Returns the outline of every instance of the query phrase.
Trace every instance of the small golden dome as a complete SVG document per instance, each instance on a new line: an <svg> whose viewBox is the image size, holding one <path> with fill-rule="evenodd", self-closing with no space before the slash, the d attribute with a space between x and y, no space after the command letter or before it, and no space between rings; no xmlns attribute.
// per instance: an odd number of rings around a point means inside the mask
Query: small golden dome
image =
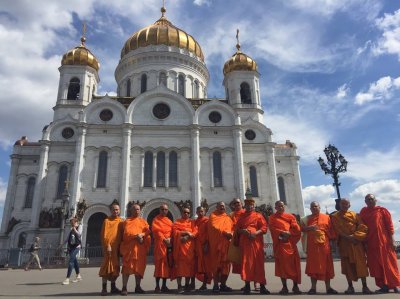
<svg viewBox="0 0 400 299"><path fill-rule="evenodd" d="M236 46L237 50L235 54L227 61L225 63L223 69L223 74L225 75L230 72L233 71L257 71L258 73L258 68L256 62L250 57L244 53L240 51L239 34L239 30L237 30L237 34L236 36L237 40L237 44Z"/></svg>
<svg viewBox="0 0 400 299"><path fill-rule="evenodd" d="M86 40L84 36L81 39L81 45L78 46L70 50L66 53L64 54L62 58L61 65L86 65L91 67L98 71L100 67L100 63L90 50L86 48L85 43Z"/></svg>
<svg viewBox="0 0 400 299"><path fill-rule="evenodd" d="M162 45L173 46L190 51L198 57L202 61L204 61L204 56L201 48L198 42L189 34L173 25L164 15L166 11L164 7L161 10L162 14L161 18L151 25L139 30L129 37L121 51L121 59L131 51L151 45Z"/></svg>

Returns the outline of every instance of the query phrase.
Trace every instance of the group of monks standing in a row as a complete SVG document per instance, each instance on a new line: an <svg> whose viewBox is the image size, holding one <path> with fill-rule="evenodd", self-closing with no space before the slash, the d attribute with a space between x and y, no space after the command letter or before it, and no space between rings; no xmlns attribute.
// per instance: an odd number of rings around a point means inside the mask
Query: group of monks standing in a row
<svg viewBox="0 0 400 299"><path fill-rule="evenodd" d="M305 273L311 278L311 288L307 294L316 294L316 285L318 280L325 281L326 294L338 294L329 284L334 275L334 270L331 249L331 241L336 239L341 261L342 272L346 277L348 284L345 294L355 294L353 282L361 278L363 295L373 293L367 286L366 277L370 274L375 280L379 293L398 292L400 281L394 242L394 229L390 214L387 209L376 205L376 197L369 193L365 198L366 205L359 214L349 210L350 202L346 199L341 199L339 211L331 215L321 214L318 202L311 202L310 207L312 214L301 219L300 225L293 214L285 213L285 204L279 200L275 204L276 212L270 216L267 222L263 215L255 211L255 203L253 199L244 199L244 209L240 199L234 199L231 204L233 208L230 214L226 213L224 202L218 202L214 211L207 217L203 206L196 209L197 218L192 220L190 208L182 208L182 217L173 222L168 218L168 206L163 203L150 226L140 215L140 206L136 204L130 207L130 217L124 220L119 217L120 209L117 203L111 204L111 216L104 220L101 235L104 253L104 258L99 274L102 278L102 288L101 295L107 295L107 280L111 281L111 293L128 294L127 287L129 276L134 275L136 280L135 293L144 293L141 283L146 267L146 258L151 245L151 235L154 242L154 261L155 293L168 293L167 279L177 280L177 293L195 291L195 277L203 283L198 291L207 290L207 284L213 283L212 292L216 293L233 291L226 283L230 272L239 274L245 285L241 289L244 294L250 294L252 281L261 294L269 294L266 284L264 261L264 236L269 228L272 237L275 262L275 274L282 282L281 296L289 294L287 280L292 280L293 284L292 290L293 294L300 294L301 273L300 260L297 244L303 237L303 248L307 253ZM115 282L120 273L120 256L122 256L122 291L115 286Z"/></svg>

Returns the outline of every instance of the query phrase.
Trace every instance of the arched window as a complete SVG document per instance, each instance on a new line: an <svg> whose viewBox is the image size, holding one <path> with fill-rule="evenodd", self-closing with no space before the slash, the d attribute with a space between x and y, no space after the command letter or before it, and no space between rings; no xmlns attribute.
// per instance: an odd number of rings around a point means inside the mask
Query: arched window
<svg viewBox="0 0 400 299"><path fill-rule="evenodd" d="M148 150L145 154L144 161L144 187L152 187L153 169L153 153L149 151Z"/></svg>
<svg viewBox="0 0 400 299"><path fill-rule="evenodd" d="M159 85L161 85L161 84L165 86L166 88L167 86L167 78L166 73L162 72L161 72L159 76Z"/></svg>
<svg viewBox="0 0 400 299"><path fill-rule="evenodd" d="M131 81L132 80L128 79L126 85L126 96L129 97L131 96Z"/></svg>
<svg viewBox="0 0 400 299"><path fill-rule="evenodd" d="M20 234L18 238L18 243L17 247L20 248L25 248L26 246L26 242L27 234L24 232L20 233Z"/></svg>
<svg viewBox="0 0 400 299"><path fill-rule="evenodd" d="M107 174L108 154L106 151L101 151L99 155L98 166L97 184L97 188L105 188L106 186Z"/></svg>
<svg viewBox="0 0 400 299"><path fill-rule="evenodd" d="M32 208L32 206L34 195L36 180L36 178L32 177L31 176L28 180L27 185L25 201L25 208Z"/></svg>
<svg viewBox="0 0 400 299"><path fill-rule="evenodd" d="M287 202L285 191L285 186L284 179L282 177L278 177L278 183L279 197L281 202L282 200L285 204L286 206Z"/></svg>
<svg viewBox="0 0 400 299"><path fill-rule="evenodd" d="M213 177L214 183L214 187L222 187L222 168L221 153L217 151L213 153L213 169L214 179Z"/></svg>
<svg viewBox="0 0 400 299"><path fill-rule="evenodd" d="M174 151L173 151L169 153L169 186L172 187L177 187L178 185L178 172L177 157L177 153Z"/></svg>
<svg viewBox="0 0 400 299"><path fill-rule="evenodd" d="M58 183L57 187L57 191L56 198L58 199L62 198L62 195L65 189L65 183L67 180L68 172L68 168L66 165L62 165L59 169Z"/></svg>
<svg viewBox="0 0 400 299"><path fill-rule="evenodd" d="M147 75L145 74L144 73L141 77L141 93L142 93L146 92L147 88Z"/></svg>
<svg viewBox="0 0 400 299"><path fill-rule="evenodd" d="M156 185L159 187L165 187L165 153L163 152L158 152L157 155L157 178Z"/></svg>
<svg viewBox="0 0 400 299"><path fill-rule="evenodd" d="M199 83L196 79L196 81L194 81L194 98L199 98Z"/></svg>
<svg viewBox="0 0 400 299"><path fill-rule="evenodd" d="M180 74L178 77L178 93L183 96L185 96L185 79L184 75Z"/></svg>
<svg viewBox="0 0 400 299"><path fill-rule="evenodd" d="M252 195L255 197L257 197L259 196L258 193L257 174L257 172L256 167L252 166L251 165L249 169L250 181Z"/></svg>
<svg viewBox="0 0 400 299"><path fill-rule="evenodd" d="M71 79L69 83L68 90L67 99L70 100L76 100L79 98L80 90L80 80L77 78L75 77Z"/></svg>
<svg viewBox="0 0 400 299"><path fill-rule="evenodd" d="M241 103L244 104L251 104L252 102L251 96L251 92L249 84L245 82L242 82L240 86L240 91Z"/></svg>

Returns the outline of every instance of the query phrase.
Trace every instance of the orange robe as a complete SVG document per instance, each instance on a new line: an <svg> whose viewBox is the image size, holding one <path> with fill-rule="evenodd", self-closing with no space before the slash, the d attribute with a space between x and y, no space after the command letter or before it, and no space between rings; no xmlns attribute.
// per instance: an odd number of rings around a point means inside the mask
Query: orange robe
<svg viewBox="0 0 400 299"><path fill-rule="evenodd" d="M179 277L193 277L195 274L195 239L188 238L184 243L181 240L181 233L186 231L190 233L196 237L197 233L197 228L195 224L194 220L188 219L178 219L173 225L172 229L173 247L174 267L173 268L174 276Z"/></svg>
<svg viewBox="0 0 400 299"><path fill-rule="evenodd" d="M330 239L334 239L335 235L329 215L323 214L317 215L309 215L307 218L307 226L315 225L319 227L317 231L311 231L305 232L307 235L307 251L306 268L305 273L313 279L325 281L334 277L334 272L333 261L331 252Z"/></svg>
<svg viewBox="0 0 400 299"><path fill-rule="evenodd" d="M123 230L122 241L120 247L120 252L122 256L122 274L126 274L130 275L132 274L139 275L142 279L144 274L146 266L146 257L149 250L151 244L151 240L149 226L147 222L143 218L138 217L134 218L130 218L126 219L123 225ZM141 243L137 240L136 235L144 233L143 242Z"/></svg>
<svg viewBox="0 0 400 299"><path fill-rule="evenodd" d="M360 215L361 219L368 226L368 232L366 240L367 246L367 260L371 276L375 278L376 285L382 288L385 284L389 288L400 287L400 277L396 253L393 249L392 238L394 231L393 223L389 211L385 208L378 206L373 208L365 207L361 210Z"/></svg>
<svg viewBox="0 0 400 299"><path fill-rule="evenodd" d="M105 219L102 226L101 234L101 238L103 254L103 259L102 264L99 271L99 276L105 278L110 279L114 279L119 276L120 271L119 254L119 247L121 240L121 223L124 221L119 217L112 217L110 216ZM109 254L107 250L109 244L111 247L111 254ZM111 268L109 267L111 263Z"/></svg>
<svg viewBox="0 0 400 299"><path fill-rule="evenodd" d="M207 283L211 283L212 275L211 267L209 259L209 254L204 254L203 247L208 241L208 230L207 232L209 218L205 216L201 217L203 218L198 218L194 221L197 228L198 232L195 242L195 246L196 266L195 268L196 272L196 278L203 282L204 280L204 274L207 274Z"/></svg>
<svg viewBox="0 0 400 299"><path fill-rule="evenodd" d="M332 221L337 237L337 241L339 252L341 259L342 274L346 275L350 280L357 281L359 278L368 277L368 272L365 253L362 241L366 238L368 229L366 225L362 221L359 215L351 211L344 212L338 211L332 215ZM341 234L350 235L354 235L359 242L355 244L341 236Z"/></svg>
<svg viewBox="0 0 400 299"><path fill-rule="evenodd" d="M239 246L242 254L241 271L241 279L247 282L252 281L265 285L266 283L264 265L264 243L263 234L258 235L255 239L251 239L247 236L242 234L238 234L238 230L245 229L253 233L260 230L265 234L267 231L267 224L264 218L260 213L254 212L246 212L239 218L236 224L236 231L235 235L239 238Z"/></svg>
<svg viewBox="0 0 400 299"><path fill-rule="evenodd" d="M245 209L240 209L242 210L236 211L231 212L230 216L233 222L234 230L235 232L235 227L238 220L243 213L245 213ZM241 264L232 263L232 273L241 274L242 269Z"/></svg>
<svg viewBox="0 0 400 299"><path fill-rule="evenodd" d="M273 248L275 260L275 275L279 277L293 280L296 283L301 283L301 277L300 258L296 244L299 242L301 235L301 231L296 219L292 214L284 213L280 214L276 213L269 217L269 226L273 242ZM285 241L280 238L280 234L285 231L289 231L291 235L287 241Z"/></svg>
<svg viewBox="0 0 400 299"><path fill-rule="evenodd" d="M170 278L170 268L168 264L167 253L167 247L163 240L171 237L172 229L172 222L167 216L157 215L154 219L152 223L152 230L154 241L154 264L155 266L154 277L165 278Z"/></svg>
<svg viewBox="0 0 400 299"><path fill-rule="evenodd" d="M224 213L219 213L215 211L209 216L208 226L208 230L209 250L211 269L213 273L219 272L223 275L228 275L230 271L230 262L227 257L230 241L225 237L223 233L232 233L233 228L233 224L232 220L228 214Z"/></svg>

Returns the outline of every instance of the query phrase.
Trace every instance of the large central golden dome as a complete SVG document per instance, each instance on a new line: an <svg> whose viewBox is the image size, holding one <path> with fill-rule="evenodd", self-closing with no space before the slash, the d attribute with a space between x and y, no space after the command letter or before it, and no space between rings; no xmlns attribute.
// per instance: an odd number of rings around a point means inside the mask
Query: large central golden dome
<svg viewBox="0 0 400 299"><path fill-rule="evenodd" d="M121 51L121 58L128 53L141 47L145 47L151 45L161 45L174 46L183 49L185 49L194 54L202 61L204 61L204 55L198 42L189 34L173 25L164 15L166 11L164 7L161 9L162 17L153 24L138 31L129 37Z"/></svg>

